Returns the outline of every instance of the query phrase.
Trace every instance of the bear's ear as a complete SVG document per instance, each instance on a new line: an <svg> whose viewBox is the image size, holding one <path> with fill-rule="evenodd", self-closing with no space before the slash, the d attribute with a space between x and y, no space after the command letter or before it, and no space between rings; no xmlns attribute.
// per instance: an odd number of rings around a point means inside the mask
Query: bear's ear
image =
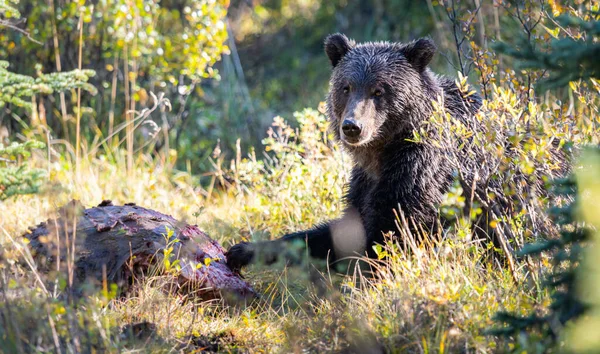
<svg viewBox="0 0 600 354"><path fill-rule="evenodd" d="M337 65L346 54L354 47L355 43L354 41L349 39L344 35L340 33L336 33L328 36L325 41L325 51L330 60L333 67L337 66Z"/></svg>
<svg viewBox="0 0 600 354"><path fill-rule="evenodd" d="M404 55L410 64L421 73L425 69L432 59L436 51L436 47L432 39L428 37L409 42L401 48Z"/></svg>

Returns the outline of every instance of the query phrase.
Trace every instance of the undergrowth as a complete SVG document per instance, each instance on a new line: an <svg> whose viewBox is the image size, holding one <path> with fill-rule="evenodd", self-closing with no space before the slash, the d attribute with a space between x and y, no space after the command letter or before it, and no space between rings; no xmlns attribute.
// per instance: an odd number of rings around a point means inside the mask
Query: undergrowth
<svg viewBox="0 0 600 354"><path fill-rule="evenodd" d="M150 278L136 293L124 298L115 297L116 292L106 290L80 304L75 304L59 296L60 291L43 288L32 263L26 263L27 249L20 237L28 227L45 220L71 199L78 199L88 207L108 198L118 203L134 202L198 225L226 247L240 241L274 238L339 215L343 207L343 187L349 176L351 161L331 140L325 117L314 109L297 113L298 128L293 128L281 117L276 118L264 141L265 148L260 157L254 150L245 155L240 151L229 163L216 147L211 160L214 171L205 177L202 187L190 173L172 170L173 161L139 155L131 172L127 168L127 152L115 149L110 155L82 154L78 176L69 154L49 160L44 155L35 155L28 164L48 171L45 190L41 194L3 200L0 223L1 261L1 351L45 351L137 350L208 349L222 351L260 352L323 351L447 353L462 352L502 352L512 345L493 336L484 336L483 330L491 326L493 314L500 310L523 314L547 306L549 298L532 272L541 272L549 263L543 258L531 267L518 264L516 278L507 267L499 267L487 260L483 249L468 240L469 228L454 227L432 250L416 247L402 251L392 240L378 250L384 260L369 261L376 277L368 277L357 268L344 275L305 263L299 266L281 269L251 268L244 273L261 295L261 299L246 308L229 308L213 302L203 303L161 291L163 277ZM487 108L496 114L523 117L511 92L498 90L495 103ZM129 337L121 328L134 323L152 331L148 336ZM465 199L457 185L449 194L445 207L451 209ZM571 141L598 139L589 134L569 135ZM550 113L540 107L539 119Z"/></svg>
<svg viewBox="0 0 600 354"><path fill-rule="evenodd" d="M26 28L54 46L38 46L27 31L14 32L24 38L19 45L7 39L7 53L35 46L45 57L58 57L59 34L64 47L79 49L79 69L102 45L103 36L87 36L103 23L117 34L108 36L110 52L101 52L96 62L98 77L112 77L112 84L97 85L101 93L95 98L83 96L81 91L94 93L97 87L87 83L94 71L78 70L32 77L7 72L8 63L0 62L0 108L13 110L9 122L23 134L10 137L26 142L3 149L5 127L0 126L0 352L173 352L173 351L219 351L219 352L479 353L517 351L542 352L546 349L540 345L542 334L522 330L510 339L488 335L495 313L510 313L516 319L533 313L551 319L552 295L539 276L554 267L548 255L512 260L508 266L490 260L487 248L492 245L472 239L475 221L481 215L482 202L495 203L494 196L510 195L521 202L515 210L486 223L492 229L503 223L511 237L500 253L509 256L527 242L551 237L551 229L531 227L526 221L544 219L550 200L528 187L531 181L537 188L551 181L537 174L560 175L564 168L550 150L599 143L598 80L570 81L568 91L536 97L532 84L545 76L546 71L513 71L506 60L485 49L489 32L481 32L484 43L475 43L473 28L485 23L475 19L479 10L466 12L461 20L448 12L462 74L465 69L460 56L465 55L478 70L483 94L486 98L483 113L477 116L484 129L476 131L439 111L415 134L420 143L456 143L475 160L468 166L457 166L457 179L441 205L441 213L452 222L440 242L420 248L415 241L407 251L392 240L377 248L378 260L363 260L362 267L351 267L343 274L305 262L293 267L249 268L243 273L261 296L247 307L227 307L218 302L204 302L183 295L167 294L163 289L170 279L153 275L125 298L118 297L116 288L107 285L92 296L78 301L64 294L64 278L49 286L38 272L22 236L27 228L56 215L58 209L75 198L90 207L110 198L115 204L133 202L197 225L226 248L240 241L268 240L340 216L345 182L348 182L352 161L332 142L322 111L308 109L289 117L298 127L278 116L264 139L264 151L242 151L239 139L233 159L216 146L209 160L190 162L180 157L207 156L204 148L213 135L207 133L212 125L231 133L234 126L250 129L250 120L240 124L240 115L236 119L205 123L211 119L189 120L186 117L204 105L195 105L185 114L187 98L193 94L204 94L199 79L219 76L212 66L226 48L223 20L229 1L195 1L184 25L172 7L136 1L133 17L126 10L128 6L70 4L64 9L67 21L56 23L51 17L37 22L44 9L55 13L53 2L35 7ZM525 14L535 10L537 2L505 2L489 7L498 16L499 5L521 25L503 35L526 31L530 42L548 42L562 31L573 42L581 36L577 31L566 30L543 9L537 18ZM587 249L586 303L593 311L570 327L559 346L568 341L583 353L596 345L595 332L589 335L600 319L594 285L596 248ZM569 11L587 20L597 15L597 5L564 7L548 1L553 17ZM13 27L20 15L12 5L19 2L0 0L1 25ZM463 181L482 178L494 188L474 204L471 186ZM187 45L191 51L173 63L181 77L156 69L163 59L179 53ZM595 199L600 189L589 174L588 184L595 186L586 196L585 209L598 215ZM139 23L152 30L154 15L160 12L161 30L128 35ZM173 114L166 111L172 105L160 94L158 99L149 90L159 87L167 92L175 107ZM185 43L160 47L185 31ZM46 149L27 156L29 147L42 147L34 140L44 140ZM197 164L212 166L212 171L198 177ZM397 233L411 242L416 238L401 226ZM60 112L48 94L55 91L61 99ZM230 150L229 142L236 133L223 136L223 151ZM202 30L198 37L186 35L198 24ZM459 85L468 95L467 78L460 76ZM10 63L12 69L30 64L27 61ZM156 105L140 112L134 111L149 104L151 97ZM535 31L544 11L548 20ZM585 220L598 229L598 221L588 216ZM99 102L93 110L86 102ZM568 76L568 80L591 75Z"/></svg>

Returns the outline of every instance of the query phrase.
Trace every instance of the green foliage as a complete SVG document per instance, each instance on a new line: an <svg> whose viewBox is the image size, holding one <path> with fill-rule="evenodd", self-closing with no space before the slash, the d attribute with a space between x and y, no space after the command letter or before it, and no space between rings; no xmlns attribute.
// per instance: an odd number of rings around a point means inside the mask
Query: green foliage
<svg viewBox="0 0 600 354"><path fill-rule="evenodd" d="M27 118L35 115L25 97L39 92L36 106L44 107L44 120L54 137L74 141L75 115L81 113L81 135L85 144L98 136L107 137L129 118L132 110L143 109L152 103L151 92L163 92L165 98L173 102L174 110L153 117L164 132L158 136L160 147L176 147L181 132L196 131L203 125L196 122L204 118L203 105L205 91L199 86L203 79L219 79L219 72L213 67L229 49L225 44L228 35L225 18L229 0L143 0L139 1L113 0L96 2L68 1L43 1L33 5L28 1L13 1L6 3L6 11L0 15L0 57L10 63L11 71L25 76L19 76L6 72L6 64L2 64L5 86L0 86L5 109L0 111L0 124L8 127L9 131L23 132L23 125L10 117L19 116L27 124ZM150 143L143 128L134 136L135 148ZM63 93L59 102L57 92L80 87L96 95L81 94L78 98L75 91ZM208 144L202 134L205 130L190 139L203 141L203 148ZM184 145L179 152L186 157L193 156ZM82 102L80 113L74 108L79 97ZM119 142L124 132L120 132L110 142ZM18 24L13 19L20 14L24 20ZM70 71L80 66L88 70ZM65 72L43 75L40 72Z"/></svg>
<svg viewBox="0 0 600 354"><path fill-rule="evenodd" d="M564 203L552 206L548 212L553 221L560 231L559 238L541 240L535 243L526 245L519 252L520 256L540 257L546 253L552 261L552 269L546 276L543 285L552 291L552 301L545 311L535 311L524 316L509 312L499 312L495 315L495 319L501 326L487 332L492 334L518 338L515 344L514 351L529 350L536 352L546 352L553 349L560 344L559 339L562 331L566 323L575 319L582 315L586 308L576 291L575 275L582 258L584 245L590 238L590 229L581 223L582 219L578 213L578 208L580 204L577 183L575 177L571 177L553 182L553 194L563 199Z"/></svg>
<svg viewBox="0 0 600 354"><path fill-rule="evenodd" d="M0 0L0 14L4 15L8 18L20 18L20 14L18 10L13 6L17 4L18 4L18 0Z"/></svg>
<svg viewBox="0 0 600 354"><path fill-rule="evenodd" d="M227 49L223 44L227 36L224 20L226 13L227 1L191 1L185 0L161 2L156 0L137 1L133 3L125 0L110 0L93 5L81 5L74 2L62 9L62 17L66 19L83 16L83 22L95 31L86 36L86 47L88 51L94 47L99 48L103 60L112 58L125 49L137 72L133 71L132 76L143 82L148 80L163 88L169 83L177 85L185 84L184 80L196 82L203 78L215 77L218 73L211 68ZM72 20L68 24L56 23L60 32L62 25L70 26L74 24ZM53 33L42 33L42 39L51 37ZM144 85L146 90L151 90L155 87ZM92 65L101 64L96 59ZM111 36L103 39L103 35ZM40 28L37 23L34 28Z"/></svg>
<svg viewBox="0 0 600 354"><path fill-rule="evenodd" d="M334 269L321 275L307 265L267 271L252 270L244 273L261 295L261 299L247 308L224 308L189 297L164 293L169 286L163 278L151 277L128 296L97 304L93 296L85 299L78 309L57 300L49 305L50 316L40 316L33 306L0 308L0 317L11 318L9 340L0 343L0 347L21 343L28 345L30 337L13 335L18 331L35 334L38 345L52 348L54 341L50 320L55 322L61 347L70 350L77 339L84 350L90 342L99 341L98 347L134 349L121 342L120 336L103 336L101 331L116 333L114 326L143 320L156 324L160 339L154 338L139 344L148 352L154 339L167 349L185 345L199 336L231 332L220 351L315 352L368 352L369 348L382 348L387 352L487 352L493 350L495 338L481 336L479 330L497 309L533 305L531 292L516 286L507 270L483 262L478 248L467 242L459 242L449 230L448 237L433 250L416 247L414 252L407 252L392 240L377 250L388 260L373 262L374 277L358 274L338 278ZM97 204L98 198L135 202L156 210L168 210L175 218L191 220L225 247L241 239L262 240L305 228L340 215L344 206L341 198L351 169L351 161L331 140L325 116L317 110L308 109L295 114L299 127L294 129L282 118L277 118L265 140L264 159L258 160L253 154L226 163L222 155L215 153L215 164L229 166L220 170L215 168L213 190L200 188L193 176L156 169L158 157L136 165L136 169L129 174L124 167L123 157L115 163L100 156L82 165L82 180L54 193L16 199L7 204L6 216L0 219L0 241L5 227L15 239L28 226L42 219L76 194L85 205ZM35 273L14 260L22 245L7 243L4 248L7 268L5 278L15 285L16 298L28 300L26 290L35 282ZM53 163L50 167L50 183L65 183L74 179L73 167L66 163ZM38 294L39 302L30 302L45 310L44 300L52 295ZM171 260L163 265L175 271L178 265ZM62 312L54 317L54 305ZM176 253L174 247L163 260ZM38 321L29 320L36 313Z"/></svg>
<svg viewBox="0 0 600 354"><path fill-rule="evenodd" d="M417 36L431 35L435 28L434 19L429 15L427 1L395 0L376 1L348 0L321 1L315 0L302 1L268 0L252 1L253 7L242 1L232 4L231 17L237 20L231 22L236 38L240 41L239 52L247 81L256 104L262 112L286 115L308 106L313 108L325 97L330 70L330 65L323 51L323 41L328 34L342 31L352 38L362 41L375 40L409 40ZM443 58L437 58L437 64L444 63Z"/></svg>
<svg viewBox="0 0 600 354"><path fill-rule="evenodd" d="M50 94L80 88L94 95L97 93L96 88L87 81L96 74L93 70L75 70L63 73L55 73L45 74L41 72L41 65L35 65L38 72L36 78L24 75L15 74L7 70L9 63L5 61L0 61L0 109L7 104L12 104L19 107L25 107L30 111L33 107L32 103L24 100L24 98L30 98L37 94Z"/></svg>
<svg viewBox="0 0 600 354"><path fill-rule="evenodd" d="M582 166L569 178L553 181L554 203L547 212L560 233L556 239L547 234L545 239L523 246L519 255L539 258L546 256L550 258L553 267L547 272L543 285L552 295L552 301L537 311L533 311L524 315L506 311L497 313L496 320L501 326L488 333L507 336L513 341L512 349L516 352L569 352L575 348L586 348L583 352L598 351L600 343L585 340L590 336L588 330L575 327L575 338L580 338L565 345L565 329L589 317L590 303L585 301L585 293L580 290L588 288L589 284L579 282L577 278L583 278L587 272L581 265L593 235L599 215L597 209L591 208L590 200L597 204L597 194L589 190L589 176L596 180L599 175L598 165L590 162L589 156L599 156L600 150L590 149L582 154ZM545 28L554 38L546 48L540 49L526 38L520 38L521 48L515 48L505 44L498 44L497 49L516 58L520 67L550 70L553 74L539 82L544 88L555 88L569 84L571 90L578 95L580 102L592 108L586 114L595 128L596 122L598 83L592 79L592 86L573 81L598 77L597 53L600 47L596 44L600 28L597 18L598 9L597 5L569 8L561 8L552 2L555 17L566 11L570 14L550 19L556 29ZM583 173L588 176L588 183L580 177ZM587 209L595 211L591 218Z"/></svg>
<svg viewBox="0 0 600 354"><path fill-rule="evenodd" d="M589 6L581 6L579 11L576 7L563 9L554 4L553 14L557 17L549 17L548 26L543 27L552 38L550 42L544 45L537 45L524 35L517 38L515 44L500 42L495 45L495 50L517 59L517 67L521 69L530 69L547 70L552 74L538 82L538 86L544 89L558 88L581 79L600 78L600 62L598 58L600 51L600 6L596 3Z"/></svg>
<svg viewBox="0 0 600 354"><path fill-rule="evenodd" d="M36 78L24 75L21 75L8 71L9 62L0 59L0 110L7 104L12 104L19 107L24 107L30 110L33 108L32 103L24 100L40 93L49 95L55 92L61 92L77 88L81 88L95 95L97 91L95 87L87 82L96 73L92 70L74 70L69 72L44 74L40 64L35 65L37 76ZM19 19L21 15L19 11L4 0L0 0L0 14L7 18ZM9 0L14 5L18 5L19 0ZM2 19L0 26L7 25Z"/></svg>
<svg viewBox="0 0 600 354"><path fill-rule="evenodd" d="M573 321L572 325L565 328L562 338L566 341L568 352L579 353L597 353L600 349L600 339L595 331L600 323L600 241L600 205L598 201L600 197L600 150L597 146L586 150L582 155L581 160L582 168L578 170L576 174L580 197L580 204L578 215L590 229L590 242L582 243L586 247L582 250L583 256L581 264L577 267L575 280L577 299L585 308L584 314Z"/></svg>
<svg viewBox="0 0 600 354"><path fill-rule="evenodd" d="M527 245L521 249L520 255L538 258L549 258L552 263L551 270L545 274L543 285L551 294L551 302L542 308L524 315L520 315L514 312L501 311L495 315L495 319L500 326L487 332L514 339L513 352L531 351L535 353L550 352L566 352L583 353L596 352L600 347L596 334L593 330L600 319L597 313L599 296L597 292L598 278L598 244L597 226L600 220L600 211L596 206L600 191L597 181L600 170L600 148L588 148L582 155L580 168L573 174L567 178L554 181L552 192L563 201L552 206L548 212L560 232L560 237L546 239Z"/></svg>
<svg viewBox="0 0 600 354"><path fill-rule="evenodd" d="M0 335L3 339L0 343L0 352L7 353L22 353L46 351L60 352L64 350L82 351L83 352L106 351L110 346L109 338L113 336L111 327L116 325L108 321L97 322L91 321L92 317L98 313L97 309L90 310L90 307L77 308L70 306L63 300L48 298L28 294L28 298L12 299L8 301L4 300L0 303ZM51 340L53 333L57 341Z"/></svg>
<svg viewBox="0 0 600 354"><path fill-rule="evenodd" d="M440 208L441 214L454 223L457 235L470 240L473 236L473 230L478 229L487 232L491 239L504 240L495 242L507 257L512 258L514 251L533 239L537 234L547 231L551 232L553 228L544 212L548 202L544 189L547 180L565 173L568 163L565 159L568 154L560 140L565 138L565 134L554 128L554 118L550 112L541 105L531 103L526 109L513 91L492 85L490 100L484 101L483 106L472 122L453 117L445 110L443 102L435 102L433 115L414 131L413 141L449 151L446 157L456 173L454 183L447 192ZM466 78L462 78L456 82L465 97L473 93L466 83ZM568 137L579 142L583 135L572 134Z"/></svg>
<svg viewBox="0 0 600 354"><path fill-rule="evenodd" d="M88 5L83 1L67 1L63 3L41 2L33 10L24 3L16 5L28 11L20 11L28 19L26 30L42 43L53 43L54 35L60 35L59 48L44 48L13 32L1 33L0 37L8 43L0 52L10 58L20 58L24 55L35 55L42 63L53 62L56 49L62 54L61 61L69 63L77 53L68 51L65 45L78 45L78 24L81 19L84 27L83 38L85 45L82 61L84 66L96 69L104 78L106 74L118 69L113 66L113 60L117 55L128 56L127 65L133 65L129 79L137 78L139 83L152 83L133 89L137 91L142 88L149 90L159 87L165 88L168 83L178 85L182 79L197 80L218 75L212 68L223 52L227 53L227 48L223 44L227 36L224 20L228 4L226 0L212 1L204 0L200 1L178 0L167 1L147 0L131 2L124 0L110 0Z"/></svg>
<svg viewBox="0 0 600 354"><path fill-rule="evenodd" d="M40 142L31 140L21 144L15 143L5 147L0 142L0 201L4 200L16 195L32 194L38 192L42 182L42 178L45 174L45 170L27 168L27 165L17 162L23 158L29 158L31 155L31 150L44 148L45 144Z"/></svg>
<svg viewBox="0 0 600 354"><path fill-rule="evenodd" d="M55 194L10 200L0 222L0 268L4 267L0 295L19 299L0 307L2 322L0 351L18 351L21 342L34 350L85 351L121 348L118 337L111 334L113 324L141 320L155 321L170 350L186 336L231 330L237 337L229 343L234 350L293 351L342 351L356 344L356 338L367 337L368 348L382 347L391 352L485 352L499 349L496 337L480 335L479 329L490 325L491 315L502 308L500 334L515 340L511 348L541 351L551 347L584 308L599 308L597 299L579 297L573 271L581 257L579 240L587 236L575 207L583 199L573 178L557 181L553 189L559 202L550 210L561 235L523 247L522 255L541 255L538 272L547 268L549 253L553 272L547 277L547 287L532 289L514 281L514 274L505 268L495 267L469 239L484 203L495 204L499 195L515 196L520 202L513 211L482 223L483 227L506 223L512 234L512 248L541 235L526 220L545 217L541 211L550 201L527 186L543 186L539 173L561 171L559 159L550 153L556 145L598 143L598 83L570 82L571 101L537 97L529 85L545 75L544 71L513 71L514 58L490 52L490 42L527 33L539 58L534 67L544 69L544 45L558 35L582 45L581 59L597 46L597 35L583 37L584 23L569 23L545 16L556 1L457 1L262 0L233 2L228 22L239 46L240 64L234 55L216 64L225 52L227 0L171 0L41 1L37 3L0 0L0 57L10 62L12 74L4 62L0 67L6 89L1 88L0 123L13 133L43 106L58 158L49 164L49 182L67 186ZM441 51L432 67L451 76L475 67L486 98L483 130L478 132L440 113L427 122L439 135L416 132L429 143L456 142L475 158L470 166L458 166L468 176L458 176L441 208L455 223L441 243L426 251L416 246L408 253L392 242L376 249L386 263L375 262L376 278L345 277L342 293L334 289L331 298L303 283L309 275L304 267L275 274L248 274L264 295L258 306L243 310L222 311L208 304L164 294L162 284L153 280L142 286L134 296L97 303L88 298L79 311L48 294L32 294L39 302L27 300L26 292L39 274L15 261L23 245L6 242L74 196L91 206L103 198L135 202L196 222L223 244L276 237L338 216L344 207L342 197L351 166L348 157L332 143L324 114L311 109L275 120L263 141L266 150L243 155L251 129L262 132L273 112L283 114L299 107L314 106L325 96L330 69L321 47L324 36L339 30L358 40L405 40L432 34ZM139 155L130 171L125 165L125 154L118 146L123 137L119 132L110 144L109 133L122 129L128 111L149 106L152 91L164 91L173 105L172 112L160 109L132 115L143 129L153 118L164 132L159 143ZM16 168L10 176L18 194L35 190L39 176L26 177L27 144L3 150L0 173ZM76 176L71 159L57 145L60 138L72 145L76 96L72 88L92 89L97 88L99 95L81 95L84 153ZM64 71L78 67L79 33L83 36L82 67L95 70L93 78L75 70L55 75L58 57ZM478 178L494 192L473 199L471 186L460 181ZM174 158L191 161L186 172L170 173ZM218 148L207 158L219 138L224 150L235 145L237 153L232 161ZM21 15L28 20L21 25L26 33L2 25ZM165 269L177 271L172 249L163 253ZM202 168L205 184L198 186L195 166L202 160L209 160ZM57 93L64 91L66 111L58 107ZM137 134L135 150L145 148L144 136ZM575 327L597 328L579 317ZM588 62L585 75L595 72L595 63ZM563 63L556 61L552 73L560 73ZM517 273L531 268L517 262ZM207 79L224 77L219 86ZM467 77L461 77L458 84L466 89ZM575 63L565 63L564 69L575 70ZM31 332L36 342L23 335Z"/></svg>
<svg viewBox="0 0 600 354"><path fill-rule="evenodd" d="M328 123L324 115L313 109L306 109L293 115L300 126L295 130L281 117L275 117L272 125L267 132L267 136L263 141L264 147L264 159L258 159L255 153L251 152L248 158L239 158L232 162L230 168L216 171L225 186L229 180L233 182L234 190L242 195L249 194L253 198L243 207L253 224L262 225L267 217L276 227L267 228L274 237L301 227L308 227L339 215L343 208L341 200L343 191L343 186L350 172L344 164L344 157L338 147L332 144L332 136L327 129ZM224 157L218 155L216 164L221 165ZM298 208L289 208L291 204Z"/></svg>

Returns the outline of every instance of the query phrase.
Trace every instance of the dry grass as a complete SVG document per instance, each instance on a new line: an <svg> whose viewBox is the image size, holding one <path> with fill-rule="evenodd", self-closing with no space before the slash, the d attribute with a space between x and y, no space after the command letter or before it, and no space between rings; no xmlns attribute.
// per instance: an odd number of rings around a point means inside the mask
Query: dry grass
<svg viewBox="0 0 600 354"><path fill-rule="evenodd" d="M0 244L3 248L0 319L5 326L0 332L0 351L91 351L102 348L124 352L189 350L203 348L237 352L382 352L414 353L501 352L507 348L496 338L483 335L482 330L491 326L493 313L501 309L524 312L547 302L547 294L539 292L539 285L519 269L522 279L517 284L507 269L492 265L480 249L464 241L464 236L450 235L433 249L404 252L391 242L382 251L388 255L388 261L372 263L378 276L370 279L354 268L345 276L304 264L298 267L266 270L255 267L246 271L248 278L262 295L260 300L245 308L226 308L217 303L202 303L160 291L162 278L153 277L128 298L118 300L105 292L74 307L57 297L40 291L33 271L15 262L24 250L18 238L29 227L46 219L71 199L79 199L86 206L96 205L105 198L119 203L134 202L198 225L226 247L243 239L261 239L273 237L337 216L342 208L340 199L349 171L349 159L330 145L323 116L309 109L297 117L301 125L299 130L290 129L282 119L277 119L267 141L268 157L260 161L253 157L234 159L231 169L223 169L224 159L215 155L215 173L203 189L191 175L159 167L159 161L140 154L132 172L127 170L127 153L116 149L110 159L100 155L82 159L79 164L80 179L76 178L74 165L64 158L50 163L41 157L31 162L49 170L47 190L39 195L25 196L3 202L0 223ZM142 320L156 324L156 334L148 339L134 341L119 334L119 327ZM216 188L220 181L228 187Z"/></svg>

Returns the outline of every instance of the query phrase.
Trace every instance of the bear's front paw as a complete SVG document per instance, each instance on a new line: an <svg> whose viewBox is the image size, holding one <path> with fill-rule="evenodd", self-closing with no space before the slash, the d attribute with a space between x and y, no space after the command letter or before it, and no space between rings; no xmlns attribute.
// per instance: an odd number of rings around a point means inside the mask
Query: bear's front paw
<svg viewBox="0 0 600 354"><path fill-rule="evenodd" d="M225 254L227 260L227 264L231 270L235 272L240 272L241 268L251 263L255 255L254 244L246 242L242 242L231 247Z"/></svg>

